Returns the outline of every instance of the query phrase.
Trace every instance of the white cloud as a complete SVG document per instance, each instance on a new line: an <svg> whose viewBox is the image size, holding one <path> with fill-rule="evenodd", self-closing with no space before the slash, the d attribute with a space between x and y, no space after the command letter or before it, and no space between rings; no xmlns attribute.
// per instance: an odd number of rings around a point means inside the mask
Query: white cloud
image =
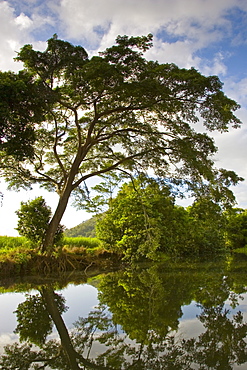
<svg viewBox="0 0 247 370"><path fill-rule="evenodd" d="M202 43L210 42L212 38L214 39L223 37L225 33L231 31L230 22L225 17L227 10L234 6L241 5L241 1L237 0L221 0L217 1L211 0L172 0L141 0L137 1L127 0L101 0L100 2L96 0L62 0L57 10L64 25L68 36L76 39L89 38L90 42L99 42L103 36L101 32L107 33L109 38L115 37L119 34L145 34L151 32L155 33L160 30L165 29L169 34L179 36L186 36L186 38L195 39L201 38ZM208 34L209 39L205 41L205 30Z"/></svg>
<svg viewBox="0 0 247 370"><path fill-rule="evenodd" d="M226 75L227 69L225 59L229 56L216 49L213 56L206 60L204 56L199 56L198 52L226 38L231 38L233 33L231 20L227 17L235 8L245 9L245 3L241 0L165 0L117 0L70 0L61 0L60 4L56 6L56 11L60 19L63 31L66 38L77 40L92 54L99 50L103 50L113 44L117 35L145 35L149 33L154 33L154 48L147 54L148 58L165 62L173 62L182 67L188 68L193 66L206 74Z"/></svg>
<svg viewBox="0 0 247 370"><path fill-rule="evenodd" d="M9 70L17 71L22 68L22 63L17 63L12 59L16 57L17 53L24 44L31 43L36 47L42 50L45 46L45 43L39 40L35 41L32 32L36 30L43 29L48 26L54 24L54 21L52 17L43 15L38 13L36 8L31 6L36 4L28 3L32 10L30 17L23 12L22 11L19 15L15 13L15 9L11 7L8 1L0 1L0 43L1 47L0 52L0 70L4 71Z"/></svg>
<svg viewBox="0 0 247 370"><path fill-rule="evenodd" d="M206 75L220 75L225 76L227 73L227 67L224 61L224 55L221 52L217 53L216 53L213 59L214 60L206 61L201 60L200 67L201 72Z"/></svg>
<svg viewBox="0 0 247 370"><path fill-rule="evenodd" d="M19 49L20 45L18 31L19 33L19 25L15 21L14 10L9 6L7 2L3 1L5 2L0 2L0 43L1 47L0 56L0 70L18 70L17 63L13 63L13 59L16 55L15 51Z"/></svg>
<svg viewBox="0 0 247 370"><path fill-rule="evenodd" d="M1 21L0 30L3 30L0 40L5 61L0 64L1 69L19 68L11 60L22 45L33 40L31 36L32 32L40 33L53 28L59 36L74 40L80 43L90 51L103 50L114 42L118 34L139 35L153 33L156 39L152 55L160 61L172 61L181 66L182 62L184 67L193 66L203 70L202 63L196 52L220 40L231 33L231 23L225 16L234 6L244 7L242 0L182 0L117 0L77 0L45 1L41 2L21 0L23 10L19 15L15 16L14 10L7 1L0 2L0 17ZM216 55L213 59L204 66L207 73L225 74L226 70L224 59ZM161 40L160 35L167 39ZM17 9L21 9L20 2ZM56 13L58 19L54 18ZM47 38L52 37L50 33Z"/></svg>
<svg viewBox="0 0 247 370"><path fill-rule="evenodd" d="M172 43L164 42L160 39L154 38L154 46L146 54L146 58L153 60L157 60L161 63L174 63L181 67L185 68L189 68L192 66L196 68L200 67L201 59L194 54L195 47L192 42L188 41L177 41Z"/></svg>
<svg viewBox="0 0 247 370"><path fill-rule="evenodd" d="M29 17L22 13L17 17L14 19L16 20L14 20L17 25L21 30L24 29L30 28L32 26L33 22Z"/></svg>
<svg viewBox="0 0 247 370"><path fill-rule="evenodd" d="M235 81L229 78L225 80L225 82L224 87L227 94L228 95L232 97L233 99L237 101L241 104L246 105L247 99L247 78L244 78L239 81Z"/></svg>
<svg viewBox="0 0 247 370"><path fill-rule="evenodd" d="M215 140L218 150L215 156L215 165L219 168L223 168L234 171L240 176L244 178L244 181L235 186L231 188L235 195L238 205L243 208L247 208L247 160L246 162L247 154L247 109L242 108L236 112L237 117L241 119L243 123L241 128L235 129L229 129L229 132L221 134L217 132L211 133ZM228 94L233 98L239 102L238 96L240 95Z"/></svg>

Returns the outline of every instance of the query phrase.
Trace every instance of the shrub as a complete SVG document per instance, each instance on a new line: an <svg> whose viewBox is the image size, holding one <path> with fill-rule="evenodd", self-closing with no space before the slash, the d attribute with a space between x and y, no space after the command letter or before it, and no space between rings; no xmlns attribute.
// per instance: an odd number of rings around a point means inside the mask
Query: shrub
<svg viewBox="0 0 247 370"><path fill-rule="evenodd" d="M45 201L42 196L40 196L31 201L27 202L21 202L21 207L16 213L19 219L17 228L16 228L20 235L24 236L36 245L38 246L42 246L44 242L45 237L49 224L51 216L51 211L50 207L46 205ZM60 224L54 240L55 245L62 241L63 234L63 228Z"/></svg>

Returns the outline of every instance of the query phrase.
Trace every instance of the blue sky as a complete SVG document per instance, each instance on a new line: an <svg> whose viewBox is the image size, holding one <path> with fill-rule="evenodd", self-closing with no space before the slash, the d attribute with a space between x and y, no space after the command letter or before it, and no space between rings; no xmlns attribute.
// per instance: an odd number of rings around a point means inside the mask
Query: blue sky
<svg viewBox="0 0 247 370"><path fill-rule="evenodd" d="M96 54L100 51L113 44L117 35L144 35L150 33L154 34L154 47L145 55L149 59L157 60L161 63L172 62L181 67L189 68L193 66L205 75L217 74L224 84L224 92L241 104L241 109L236 113L243 122L242 129L232 130L225 134L212 133L219 150L215 157L216 166L233 170L246 179L243 183L234 188L239 207L247 208L247 64L247 0L82 0L10 0L0 2L0 70L16 70L22 68L20 64L13 61L16 53L24 44L32 43L35 49L44 50L46 46L46 40L57 32L59 38L84 46L90 55ZM19 207L21 201L32 199L41 192L36 187L33 192L9 192L5 190L5 184L1 180L0 189L5 193L3 205L0 209L0 235L16 235L15 229L17 221L15 212ZM83 211L77 212L70 206L61 222L68 227L74 226L90 216ZM53 208L56 202L54 195L42 193Z"/></svg>

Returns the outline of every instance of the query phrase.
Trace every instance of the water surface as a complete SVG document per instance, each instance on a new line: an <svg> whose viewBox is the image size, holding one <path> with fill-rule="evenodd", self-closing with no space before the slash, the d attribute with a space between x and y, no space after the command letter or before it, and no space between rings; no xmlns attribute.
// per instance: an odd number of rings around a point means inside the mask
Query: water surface
<svg viewBox="0 0 247 370"><path fill-rule="evenodd" d="M182 262L130 267L126 269L90 277L80 274L76 278L66 276L56 279L33 281L27 277L18 282L2 282L0 300L0 369L163 369L247 369L247 349L246 345L247 323L247 278L246 274L247 262L233 259L223 261L202 263Z"/></svg>

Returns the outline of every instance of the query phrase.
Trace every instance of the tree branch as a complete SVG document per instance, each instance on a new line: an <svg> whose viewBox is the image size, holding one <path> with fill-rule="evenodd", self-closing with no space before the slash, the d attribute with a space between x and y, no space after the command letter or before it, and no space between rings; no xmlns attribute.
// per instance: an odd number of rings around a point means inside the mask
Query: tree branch
<svg viewBox="0 0 247 370"><path fill-rule="evenodd" d="M54 115L52 112L55 125L55 136L53 148L54 155L57 161L57 162L63 173L64 179L66 179L67 175L67 174L63 165L62 161L61 161L59 156L57 152L57 147L58 141L61 137L65 135L65 131L59 135L58 134L58 123L55 114ZM67 126L67 121L66 124Z"/></svg>
<svg viewBox="0 0 247 370"><path fill-rule="evenodd" d="M127 161L138 157L153 151L157 151L157 148L155 148L155 149L143 151L136 154L131 155L120 160L114 164L110 166L97 171L92 172L89 174L83 176L72 185L72 190L73 190L77 187L84 181L92 177L100 175L107 172L111 171L115 169L120 165Z"/></svg>

